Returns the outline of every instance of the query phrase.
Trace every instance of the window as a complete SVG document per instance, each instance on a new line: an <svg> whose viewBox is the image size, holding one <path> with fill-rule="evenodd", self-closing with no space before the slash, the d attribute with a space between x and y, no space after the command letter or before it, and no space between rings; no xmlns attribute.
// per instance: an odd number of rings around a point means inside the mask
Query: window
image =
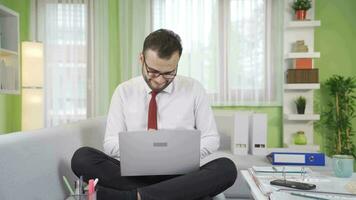
<svg viewBox="0 0 356 200"><path fill-rule="evenodd" d="M280 100L281 92L278 92L281 87L279 68L272 63L272 52L270 51L271 31L270 8L273 1L267 0L152 0L151 13L152 29L166 28L174 31L181 36L183 45L183 52L178 69L178 74L189 76L198 80L203 84L212 100L213 105L273 105L280 104Z"/></svg>
<svg viewBox="0 0 356 200"><path fill-rule="evenodd" d="M87 6L83 3L71 3L47 3L45 11L45 35L44 40L46 51L46 81L45 85L46 91L46 126L53 126L82 119L86 119L87 113L87 53Z"/></svg>

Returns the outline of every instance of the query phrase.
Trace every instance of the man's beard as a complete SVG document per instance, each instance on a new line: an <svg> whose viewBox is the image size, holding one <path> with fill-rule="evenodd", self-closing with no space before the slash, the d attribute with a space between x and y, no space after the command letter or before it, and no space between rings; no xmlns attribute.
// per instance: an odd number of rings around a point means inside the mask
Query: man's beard
<svg viewBox="0 0 356 200"><path fill-rule="evenodd" d="M157 92L158 93L165 89L167 87L173 82L174 78L168 81L166 81L166 82L161 88L157 89L152 87L150 82L148 78L145 74L142 74L142 76L143 76L146 83L152 90L153 91Z"/></svg>

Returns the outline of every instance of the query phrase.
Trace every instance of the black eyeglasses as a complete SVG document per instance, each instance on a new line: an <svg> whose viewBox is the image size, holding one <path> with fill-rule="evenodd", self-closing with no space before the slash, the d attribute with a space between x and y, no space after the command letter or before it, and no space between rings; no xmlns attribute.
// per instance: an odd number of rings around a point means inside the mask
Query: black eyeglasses
<svg viewBox="0 0 356 200"><path fill-rule="evenodd" d="M162 73L148 66L145 60L145 56L144 58L144 63L147 74L149 76L152 78L156 78L160 76L161 76L166 79L172 79L176 76L177 72L178 65L175 70L167 72Z"/></svg>

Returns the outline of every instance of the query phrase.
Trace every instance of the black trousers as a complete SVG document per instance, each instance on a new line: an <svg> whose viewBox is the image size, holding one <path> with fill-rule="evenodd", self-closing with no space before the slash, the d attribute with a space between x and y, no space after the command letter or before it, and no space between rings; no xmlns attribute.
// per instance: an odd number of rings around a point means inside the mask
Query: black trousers
<svg viewBox="0 0 356 200"><path fill-rule="evenodd" d="M120 161L115 159L96 149L89 147L80 147L74 154L72 158L71 165L73 171L78 177L83 176L85 182L92 178L99 178L97 197L100 200L135 200L138 191L142 200L185 200L210 199L233 185L237 176L237 172L235 164L229 158L220 158L212 161L201 167L199 171L194 172L187 174L178 176L174 175L168 176L121 176L120 171Z"/></svg>

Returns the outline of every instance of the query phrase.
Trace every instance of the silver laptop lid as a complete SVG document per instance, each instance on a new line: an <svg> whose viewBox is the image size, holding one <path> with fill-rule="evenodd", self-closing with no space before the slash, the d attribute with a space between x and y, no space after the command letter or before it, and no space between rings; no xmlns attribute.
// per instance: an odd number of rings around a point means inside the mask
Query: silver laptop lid
<svg viewBox="0 0 356 200"><path fill-rule="evenodd" d="M157 175L164 175L185 174L199 169L200 165L200 131L196 130L160 130L151 132L146 131L124 132L119 133L119 145L120 151L121 173L122 176L134 176Z"/></svg>

